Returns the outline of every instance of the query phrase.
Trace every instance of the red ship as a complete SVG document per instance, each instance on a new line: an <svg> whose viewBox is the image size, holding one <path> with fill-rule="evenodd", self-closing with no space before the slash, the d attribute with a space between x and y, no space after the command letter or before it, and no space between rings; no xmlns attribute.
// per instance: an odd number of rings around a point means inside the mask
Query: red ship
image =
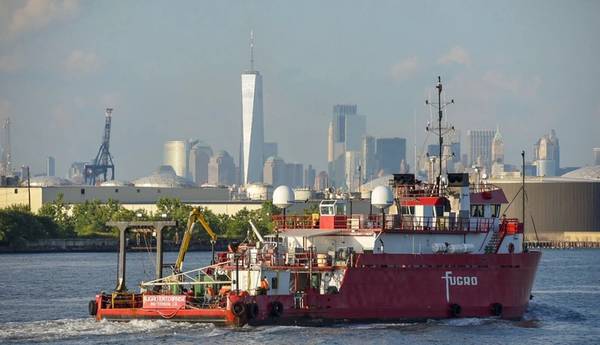
<svg viewBox="0 0 600 345"><path fill-rule="evenodd" d="M246 324L313 324L325 322L370 322L407 321L461 317L498 317L506 319L520 319L527 308L541 253L524 248L523 223L516 219L508 219L501 215L502 206L508 203L502 190L490 184L470 184L468 174L438 174L436 182L429 184L420 182L411 174L395 174L389 186L379 186L372 191L371 204L382 211L377 214L350 214L347 199L321 200L318 215L286 216L285 210L294 196L289 187L281 186L274 191L274 204L284 209L283 216L273 216L276 232L264 238L255 230L257 241L229 247L229 251L213 255L215 264L184 272L182 266L194 223L198 221L212 232L197 209L193 210L173 274L163 278L160 268L155 280L141 283L141 292L128 292L124 286L124 260L120 262L119 283L113 294L100 293L89 305L90 312L98 320L164 319L220 323L240 326ZM439 122L440 148L442 108L440 103Z"/></svg>

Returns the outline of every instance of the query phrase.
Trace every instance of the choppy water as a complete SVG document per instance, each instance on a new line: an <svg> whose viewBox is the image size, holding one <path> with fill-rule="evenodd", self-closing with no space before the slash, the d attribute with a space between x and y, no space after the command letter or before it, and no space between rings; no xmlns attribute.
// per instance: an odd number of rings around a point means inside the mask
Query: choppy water
<svg viewBox="0 0 600 345"><path fill-rule="evenodd" d="M238 329L202 324L177 323L166 321L137 321L125 323L96 322L87 315L87 303L101 288L109 292L115 285L117 255L113 253L0 254L0 344L127 344L136 343L201 344L205 343L254 344L272 343L277 344L462 344L600 344L600 250L548 250L544 252L534 288L535 297L523 321L508 321L493 319L458 319L411 324L360 324L319 327L246 327ZM132 289L142 278L150 279L155 269L147 253L128 253L128 284ZM187 255L186 267L208 263L210 254L192 252ZM174 262L176 253L167 253L165 262Z"/></svg>

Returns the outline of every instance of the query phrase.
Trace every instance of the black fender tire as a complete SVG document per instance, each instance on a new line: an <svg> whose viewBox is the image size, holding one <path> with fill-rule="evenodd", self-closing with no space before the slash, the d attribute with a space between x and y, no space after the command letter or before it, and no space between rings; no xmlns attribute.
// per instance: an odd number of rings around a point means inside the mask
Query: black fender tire
<svg viewBox="0 0 600 345"><path fill-rule="evenodd" d="M232 311L234 315L240 317L245 315L246 313L246 305L243 303L239 301L237 302L235 302L232 307Z"/></svg>
<svg viewBox="0 0 600 345"><path fill-rule="evenodd" d="M497 316L501 316L503 311L503 305L499 303L493 303L490 308L492 315Z"/></svg>
<svg viewBox="0 0 600 345"><path fill-rule="evenodd" d="M90 315L93 316L97 315L98 307L98 306L95 300L90 300L88 304L88 310Z"/></svg>
<svg viewBox="0 0 600 345"><path fill-rule="evenodd" d="M270 309L269 307L270 313L270 315L274 317L279 317L283 314L284 308L282 303L278 301L274 301L270 303Z"/></svg>
<svg viewBox="0 0 600 345"><path fill-rule="evenodd" d="M257 317L259 313L259 307L257 303L247 303L246 306L248 319L253 319Z"/></svg>
<svg viewBox="0 0 600 345"><path fill-rule="evenodd" d="M461 306L457 304L451 304L450 307L450 313L452 317L457 317L461 314L462 310Z"/></svg>

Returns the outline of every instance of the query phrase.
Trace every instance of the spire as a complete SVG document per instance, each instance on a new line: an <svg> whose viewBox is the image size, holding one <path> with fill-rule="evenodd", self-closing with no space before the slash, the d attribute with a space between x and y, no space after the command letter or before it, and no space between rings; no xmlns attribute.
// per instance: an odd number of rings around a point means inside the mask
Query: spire
<svg viewBox="0 0 600 345"><path fill-rule="evenodd" d="M254 36L253 29L251 29L250 34L250 71L254 71Z"/></svg>
<svg viewBox="0 0 600 345"><path fill-rule="evenodd" d="M494 136L493 141L501 141L499 142L503 141L503 139L499 129L499 125L497 125L496 131Z"/></svg>

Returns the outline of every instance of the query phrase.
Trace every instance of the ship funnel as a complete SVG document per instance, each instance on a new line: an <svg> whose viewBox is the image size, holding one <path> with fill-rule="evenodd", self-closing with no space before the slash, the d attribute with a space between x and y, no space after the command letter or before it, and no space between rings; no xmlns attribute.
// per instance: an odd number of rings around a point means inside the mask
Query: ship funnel
<svg viewBox="0 0 600 345"><path fill-rule="evenodd" d="M383 186L378 186L373 189L371 196L371 204L376 207L383 209L387 208L393 204L393 196L392 192L389 187Z"/></svg>
<svg viewBox="0 0 600 345"><path fill-rule="evenodd" d="M285 209L291 205L295 199L294 192L289 186L281 185L274 190L273 195L273 204L277 207Z"/></svg>

